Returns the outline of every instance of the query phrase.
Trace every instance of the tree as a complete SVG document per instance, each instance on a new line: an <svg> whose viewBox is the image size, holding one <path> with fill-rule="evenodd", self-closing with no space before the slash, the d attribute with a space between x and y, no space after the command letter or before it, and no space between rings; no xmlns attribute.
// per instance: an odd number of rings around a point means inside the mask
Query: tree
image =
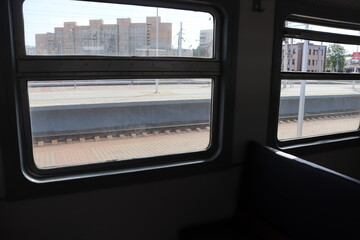
<svg viewBox="0 0 360 240"><path fill-rule="evenodd" d="M199 46L195 49L193 49L193 56L196 57L205 57L207 52L206 53L206 49L202 47Z"/></svg>
<svg viewBox="0 0 360 240"><path fill-rule="evenodd" d="M339 44L331 44L328 48L326 56L326 68L329 69L330 69L335 72L341 72L344 70L345 64L346 51L344 47Z"/></svg>

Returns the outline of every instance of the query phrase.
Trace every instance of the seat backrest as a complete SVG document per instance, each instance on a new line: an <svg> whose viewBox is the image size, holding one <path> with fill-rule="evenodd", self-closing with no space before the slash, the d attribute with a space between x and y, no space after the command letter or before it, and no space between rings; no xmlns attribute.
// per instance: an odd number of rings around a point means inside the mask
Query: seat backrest
<svg viewBox="0 0 360 240"><path fill-rule="evenodd" d="M266 146L262 146L253 142L250 147L249 156L249 186L251 202L254 211L272 225L283 231L293 238L317 238L322 239L331 238L360 238L360 181L315 164Z"/></svg>

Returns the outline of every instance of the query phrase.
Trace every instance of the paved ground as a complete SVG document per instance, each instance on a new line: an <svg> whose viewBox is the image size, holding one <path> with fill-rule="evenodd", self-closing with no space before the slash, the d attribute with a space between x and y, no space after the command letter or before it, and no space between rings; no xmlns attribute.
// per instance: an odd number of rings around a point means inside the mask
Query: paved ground
<svg viewBox="0 0 360 240"><path fill-rule="evenodd" d="M303 132L302 137L307 137L311 136L322 135L354 131L358 130L360 125L360 117L356 117L343 119L334 117L335 118L324 119L318 120L320 119L308 120L303 122ZM291 139L296 138L297 128L297 122L293 121L289 122L285 121L284 123L279 123L278 128L278 139L280 140Z"/></svg>
<svg viewBox="0 0 360 240"><path fill-rule="evenodd" d="M347 81L346 83L340 84L325 84L318 81L311 81L311 83L307 83L306 86L306 95L308 96L319 95L345 95L360 94L360 83L356 83L353 89L352 81ZM281 92L281 96L299 96L300 94L300 84L290 84L290 80L286 88L282 87L285 85L282 85Z"/></svg>
<svg viewBox="0 0 360 240"><path fill-rule="evenodd" d="M30 88L29 92L30 106L45 106L62 105L85 104L108 103L131 102L154 101L183 100L198 99L210 99L212 90L211 84L205 84L185 84L159 85L159 92L155 94L155 85L129 85L107 86L77 86L76 88L72 87L42 87Z"/></svg>
<svg viewBox="0 0 360 240"><path fill-rule="evenodd" d="M65 87L42 87L30 88L29 93L30 102L31 106L43 106L60 105L83 104L106 103L128 102L151 101L158 101L194 99L211 99L211 84L159 84L159 92L155 94L155 85L129 85L107 86L77 86L75 89L73 86ZM318 83L313 80L312 84L307 84L306 89L306 95L335 95L360 94L360 82L353 89L352 81L342 84L330 84ZM288 84L286 88L281 88L281 96L299 96L300 88L300 84Z"/></svg>
<svg viewBox="0 0 360 240"><path fill-rule="evenodd" d="M33 148L35 162L39 168L46 168L86 164L100 162L138 158L172 154L177 153L194 152L204 150L208 147L210 137L209 135L210 131L205 129L198 131L156 135L140 137L130 137L122 139L104 140L81 143L80 142L64 143L60 143L56 145L51 145Z"/></svg>

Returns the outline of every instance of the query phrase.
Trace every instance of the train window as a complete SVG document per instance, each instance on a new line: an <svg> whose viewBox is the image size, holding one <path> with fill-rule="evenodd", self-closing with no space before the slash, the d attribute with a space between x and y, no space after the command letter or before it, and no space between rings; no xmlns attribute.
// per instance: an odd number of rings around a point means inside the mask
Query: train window
<svg viewBox="0 0 360 240"><path fill-rule="evenodd" d="M206 12L174 9L168 8L152 7L82 1L58 0L49 1L26 0L23 6L26 50L26 55L48 55L52 56L67 55L90 55L115 56L172 57L213 58L214 41L214 19L212 15Z"/></svg>
<svg viewBox="0 0 360 240"><path fill-rule="evenodd" d="M296 21L292 21L290 15L290 20L284 22L281 59L279 117L278 115L277 137L281 142L306 138L312 142L312 137L357 132L359 128L360 118L360 76L360 53L358 44L360 40L359 31L353 29L353 24L346 29L346 24L341 22L341 28L331 21L295 16Z"/></svg>
<svg viewBox="0 0 360 240"><path fill-rule="evenodd" d="M208 148L210 142L212 79L119 79L117 80L50 81L28 81L28 88L33 146L33 155L36 166L43 169L111 161L118 161L139 158L190 152L203 151Z"/></svg>
<svg viewBox="0 0 360 240"><path fill-rule="evenodd" d="M186 9L173 9L179 5L165 1L154 4L144 1L144 6L88 1L53 0L18 0L16 4L17 27L18 81L22 111L19 111L22 144L32 147L23 148L23 171L45 181L49 178L71 176L79 172L97 175L101 172L123 172L183 165L202 162L212 159L219 149L219 132L215 130L221 120L219 98L221 73L219 33L215 27L220 25L218 14L211 6L200 4L188 4Z"/></svg>

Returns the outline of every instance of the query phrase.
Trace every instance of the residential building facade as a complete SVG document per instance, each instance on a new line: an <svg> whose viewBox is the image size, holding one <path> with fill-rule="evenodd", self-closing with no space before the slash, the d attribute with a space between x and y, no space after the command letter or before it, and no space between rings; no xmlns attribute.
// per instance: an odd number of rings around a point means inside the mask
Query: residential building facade
<svg viewBox="0 0 360 240"><path fill-rule="evenodd" d="M213 30L211 29L207 30L200 30L200 41L199 45L200 55L203 57L212 57L213 55Z"/></svg>
<svg viewBox="0 0 360 240"><path fill-rule="evenodd" d="M163 50L170 50L172 42L172 23L162 23L160 17L147 17L145 23L132 23L130 18L118 18L115 24L104 24L103 20L90 20L88 26L78 26L76 22L65 22L63 27L55 27L54 33L38 34L35 35L36 41L36 54L41 55L96 55L119 56L135 56L137 51L152 53L150 50L156 48L156 37L158 38L158 49ZM158 31L155 30L158 26Z"/></svg>
<svg viewBox="0 0 360 240"><path fill-rule="evenodd" d="M303 51L304 43L299 43L293 44L285 42L283 45L282 54L282 64L281 71L303 71L302 63L303 61ZM327 50L326 46L320 45L308 44L306 52L307 56L306 69L307 72L324 72L326 63L326 50Z"/></svg>

